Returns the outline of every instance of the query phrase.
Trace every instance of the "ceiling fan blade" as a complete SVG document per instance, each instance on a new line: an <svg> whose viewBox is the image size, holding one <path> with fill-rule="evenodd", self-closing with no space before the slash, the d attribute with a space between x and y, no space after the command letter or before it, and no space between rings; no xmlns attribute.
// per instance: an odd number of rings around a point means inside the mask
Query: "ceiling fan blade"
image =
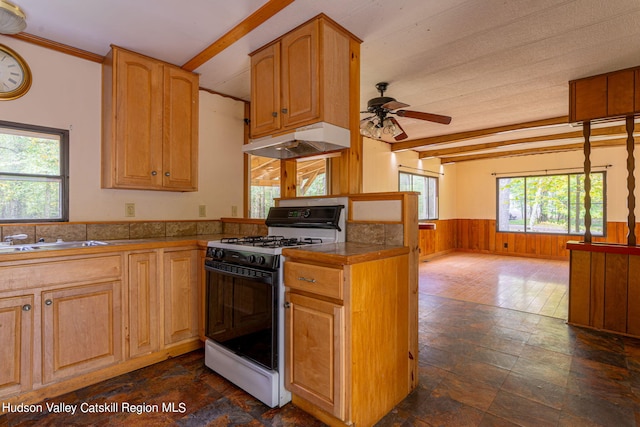
<svg viewBox="0 0 640 427"><path fill-rule="evenodd" d="M401 108L407 107L410 105L404 103L393 100L386 103L380 107L389 110L395 110Z"/></svg>
<svg viewBox="0 0 640 427"><path fill-rule="evenodd" d="M388 118L392 121L392 123L402 132L400 133L394 137L395 141L400 141L406 139L408 136L404 130L400 125L396 119L392 117Z"/></svg>
<svg viewBox="0 0 640 427"><path fill-rule="evenodd" d="M451 117L442 115L414 111L404 110L399 110L395 112L398 116L423 120L444 124L449 124L451 121Z"/></svg>

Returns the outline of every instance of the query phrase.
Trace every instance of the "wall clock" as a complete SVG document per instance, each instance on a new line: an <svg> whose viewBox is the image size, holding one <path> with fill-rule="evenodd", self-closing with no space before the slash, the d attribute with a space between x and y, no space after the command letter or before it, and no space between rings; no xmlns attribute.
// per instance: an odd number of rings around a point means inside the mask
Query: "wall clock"
<svg viewBox="0 0 640 427"><path fill-rule="evenodd" d="M21 56L7 46L0 44L0 100L10 100L18 98L25 94L29 89L32 81L30 68Z"/></svg>

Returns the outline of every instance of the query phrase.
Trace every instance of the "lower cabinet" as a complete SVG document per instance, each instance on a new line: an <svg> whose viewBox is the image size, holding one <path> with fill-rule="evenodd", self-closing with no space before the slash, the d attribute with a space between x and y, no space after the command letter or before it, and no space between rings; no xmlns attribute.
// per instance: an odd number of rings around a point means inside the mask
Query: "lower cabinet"
<svg viewBox="0 0 640 427"><path fill-rule="evenodd" d="M129 318L128 325L128 345L129 357L135 357L157 351L160 347L159 343L160 325L159 317L160 313L159 294L160 287L158 281L158 256L157 251L130 253L128 257L128 314Z"/></svg>
<svg viewBox="0 0 640 427"><path fill-rule="evenodd" d="M202 251L193 246L145 250L121 251L85 256L63 256L22 261L0 261L0 276L5 278L0 284L0 398L20 399L24 402L36 401L78 388L84 384L83 374L92 381L135 369L199 347L198 330L201 310L199 306ZM116 365L131 362L128 368Z"/></svg>
<svg viewBox="0 0 640 427"><path fill-rule="evenodd" d="M411 384L408 380L412 356L409 351L409 318L408 255L379 258L373 257L363 262L353 262L346 257L342 260L340 256L329 257L326 263L314 260L318 258L316 252L292 249L283 251L286 260L284 266L284 282L287 289L285 297L285 383L293 396L293 403L331 426L373 426L411 391Z"/></svg>
<svg viewBox="0 0 640 427"><path fill-rule="evenodd" d="M48 383L117 363L122 359L121 342L122 320L121 297L121 281L112 281L68 288L63 288L42 292L42 323L43 385Z"/></svg>
<svg viewBox="0 0 640 427"><path fill-rule="evenodd" d="M32 384L32 370L33 310L34 295L21 295L20 296L0 298L0 344L0 397L30 389Z"/></svg>
<svg viewBox="0 0 640 427"><path fill-rule="evenodd" d="M201 267L198 263L198 250L176 250L174 251L165 251L163 256L164 296L164 345L167 346L198 336L199 318L199 307L198 303L199 287L199 271Z"/></svg>
<svg viewBox="0 0 640 427"><path fill-rule="evenodd" d="M344 309L342 305L288 292L286 296L287 305L286 318L287 331L286 366L285 380L291 392L296 394L340 419L344 419L344 400L345 386L344 382L345 362L344 340L345 336L344 321Z"/></svg>

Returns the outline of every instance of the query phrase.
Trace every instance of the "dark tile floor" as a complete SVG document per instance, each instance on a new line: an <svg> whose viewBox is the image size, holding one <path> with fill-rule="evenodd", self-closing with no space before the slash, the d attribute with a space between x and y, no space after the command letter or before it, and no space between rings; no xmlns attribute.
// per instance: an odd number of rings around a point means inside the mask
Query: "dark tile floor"
<svg viewBox="0 0 640 427"><path fill-rule="evenodd" d="M640 422L640 341L569 326L561 319L473 302L426 294L421 285L420 300L420 386L377 424L383 426L634 426ZM185 412L126 413L121 410L115 413L69 415L44 412L26 415L11 414L0 417L0 426L26 425L49 426L134 426L138 425L217 426L314 426L323 425L290 404L278 409L270 409L203 366L201 350L76 391L52 400L56 402L97 404L107 402L159 405L166 403L184 404ZM431 280L429 267L422 265L420 281ZM460 263L454 255L438 262ZM522 260L503 257L504 265Z"/></svg>

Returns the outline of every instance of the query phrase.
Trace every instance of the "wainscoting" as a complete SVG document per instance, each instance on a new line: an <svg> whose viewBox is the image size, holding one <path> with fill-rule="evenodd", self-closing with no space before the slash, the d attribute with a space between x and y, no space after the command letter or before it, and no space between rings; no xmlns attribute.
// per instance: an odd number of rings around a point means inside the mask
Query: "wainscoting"
<svg viewBox="0 0 640 427"><path fill-rule="evenodd" d="M569 252L566 248L566 243L571 240L581 240L583 236L569 235L541 234L507 233L496 231L496 221L487 219L453 219L430 221L435 224L435 229L420 229L420 259L426 259L456 250L464 251L556 259L569 259ZM594 237L592 242L601 242L626 244L627 238L627 224L622 222L608 222L606 237ZM640 237L640 222L636 226L635 235Z"/></svg>

